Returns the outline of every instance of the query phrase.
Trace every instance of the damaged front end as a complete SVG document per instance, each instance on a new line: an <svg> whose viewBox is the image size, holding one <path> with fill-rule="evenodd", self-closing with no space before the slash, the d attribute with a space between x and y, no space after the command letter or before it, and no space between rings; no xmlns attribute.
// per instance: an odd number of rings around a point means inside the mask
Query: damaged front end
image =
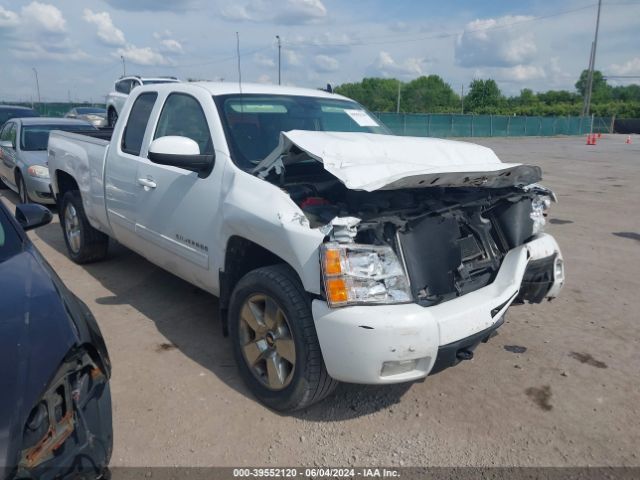
<svg viewBox="0 0 640 480"><path fill-rule="evenodd" d="M540 179L539 168L520 165L496 164L484 149L480 152L487 158L488 172L466 172L457 164L455 175L444 168L417 169L414 162L410 166L411 174L404 178L396 172L386 183L378 173L369 174L365 165L346 157L340 142L351 137L346 134L335 143L324 147L321 153L314 153L313 135L308 132L299 137L309 145L293 142L298 132L289 132L281 143L281 150L273 154L270 168L258 168L259 175L287 192L308 219L310 227L326 232L329 241L320 250L326 299L331 306L370 304L417 303L428 308L475 291L492 283L499 271L504 257L509 251L530 241L542 233L548 208L555 197L551 191L535 183ZM558 250L531 259L515 302L537 303L557 295L564 278L564 267ZM382 143L384 161L392 162L392 150L383 151L388 143ZM367 192L366 185L376 185L376 189ZM364 136L369 141L379 141L373 136ZM349 173L335 166L340 162ZM391 170L398 172L400 168L395 164ZM363 187L358 189L350 188L349 184Z"/></svg>
<svg viewBox="0 0 640 480"><path fill-rule="evenodd" d="M340 202L337 218L329 223L333 226L332 241L323 246L323 267L327 297L333 305L368 303L393 303L414 302L427 308L477 290L493 282L507 253L514 248L527 242L543 231L544 215L533 206L545 200L538 191L528 191L518 188L494 190L480 189L436 188L432 189L362 193L345 191L344 202ZM547 297L554 283L564 275L561 260L556 253L548 257L532 260L527 268L517 302L538 303ZM351 227L355 234L344 236L341 212L357 217L360 223Z"/></svg>

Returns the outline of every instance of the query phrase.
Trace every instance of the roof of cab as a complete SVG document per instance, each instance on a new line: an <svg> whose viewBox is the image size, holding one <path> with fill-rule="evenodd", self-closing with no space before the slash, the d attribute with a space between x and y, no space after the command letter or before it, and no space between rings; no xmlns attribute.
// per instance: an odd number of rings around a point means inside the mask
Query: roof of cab
<svg viewBox="0 0 640 480"><path fill-rule="evenodd" d="M322 90L316 89L255 83L242 83L241 90L238 82L193 82L192 85L196 85L206 89L213 95L241 94L239 93L248 94L291 95L313 97L351 100L339 94L332 93Z"/></svg>
<svg viewBox="0 0 640 480"><path fill-rule="evenodd" d="M22 125L90 125L90 123L86 121L74 119L65 118L49 117L27 117L23 118L15 118L11 120L15 120L20 121Z"/></svg>

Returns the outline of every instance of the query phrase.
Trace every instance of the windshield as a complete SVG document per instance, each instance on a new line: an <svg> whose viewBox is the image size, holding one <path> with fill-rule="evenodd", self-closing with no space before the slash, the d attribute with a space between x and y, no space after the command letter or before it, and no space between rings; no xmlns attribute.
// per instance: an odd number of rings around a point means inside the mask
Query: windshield
<svg viewBox="0 0 640 480"><path fill-rule="evenodd" d="M106 114L106 110L104 108L84 107L80 107L75 109L79 115L86 115L91 114L104 115Z"/></svg>
<svg viewBox="0 0 640 480"><path fill-rule="evenodd" d="M79 131L96 130L92 125L88 124L54 124L50 125L33 125L23 126L21 131L20 140L21 150L26 151L42 151L47 149L49 134L51 130L74 131Z"/></svg>
<svg viewBox="0 0 640 480"><path fill-rule="evenodd" d="M242 169L250 170L273 151L278 145L280 133L295 130L328 131L337 132L358 132L388 134L388 130L360 105L353 101L301 96L246 94L214 97L221 118L233 161Z"/></svg>

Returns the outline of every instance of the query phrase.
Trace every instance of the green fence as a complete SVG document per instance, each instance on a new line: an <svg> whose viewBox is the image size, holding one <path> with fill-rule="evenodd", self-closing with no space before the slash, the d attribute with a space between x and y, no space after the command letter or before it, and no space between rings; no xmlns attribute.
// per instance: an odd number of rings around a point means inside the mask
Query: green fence
<svg viewBox="0 0 640 480"><path fill-rule="evenodd" d="M410 136L443 137L481 137L504 136L536 136L579 135L589 133L591 129L591 117L583 117L569 116L563 117L479 115L445 114L402 114L378 112L377 116L394 134ZM593 122L593 133L609 133L611 129L612 117L594 117Z"/></svg>

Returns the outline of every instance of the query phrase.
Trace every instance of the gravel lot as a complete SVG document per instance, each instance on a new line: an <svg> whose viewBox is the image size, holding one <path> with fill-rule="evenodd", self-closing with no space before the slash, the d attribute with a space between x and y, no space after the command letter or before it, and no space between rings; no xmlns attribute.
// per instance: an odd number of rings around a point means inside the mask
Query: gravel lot
<svg viewBox="0 0 640 480"><path fill-rule="evenodd" d="M625 136L606 135L595 147L585 145L584 137L504 139L473 139L494 149L504 161L538 164L544 169L545 184L556 191L560 202L552 207L549 232L555 235L564 251L568 280L560 298L551 303L510 308L505 324L488 344L479 346L474 359L406 388L377 388L342 385L332 397L309 409L290 416L281 416L259 405L244 387L236 371L229 343L221 334L216 299L155 266L113 242L108 261L81 267L67 259L58 221L29 234L66 283L93 311L105 336L113 363L114 449L111 466L344 466L351 465L424 466L507 465L527 466L640 465L640 299L640 137L625 145ZM18 196L3 189L2 201L14 205Z"/></svg>

